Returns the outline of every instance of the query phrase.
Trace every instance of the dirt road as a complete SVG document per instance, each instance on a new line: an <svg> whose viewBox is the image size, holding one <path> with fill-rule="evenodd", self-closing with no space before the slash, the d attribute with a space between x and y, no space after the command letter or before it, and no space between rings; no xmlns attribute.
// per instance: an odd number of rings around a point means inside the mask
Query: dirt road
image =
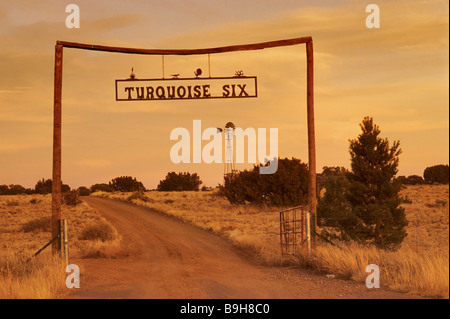
<svg viewBox="0 0 450 319"><path fill-rule="evenodd" d="M301 269L275 268L259 266L253 263L240 251L224 240L198 228L183 223L148 209L113 200L91 197L84 200L98 211L118 229L128 250L132 252L131 256L117 259L73 259L69 261L80 266L81 274L81 289L72 289L66 298L174 298L180 299L189 298L241 298L245 299L268 298L282 298L287 299L302 298L411 298L411 296L383 289L367 289L364 284L315 275Z"/></svg>

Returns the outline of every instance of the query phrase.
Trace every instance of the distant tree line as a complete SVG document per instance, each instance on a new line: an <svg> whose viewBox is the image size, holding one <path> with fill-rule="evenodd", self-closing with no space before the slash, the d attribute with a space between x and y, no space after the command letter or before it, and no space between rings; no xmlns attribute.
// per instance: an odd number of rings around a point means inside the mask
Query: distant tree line
<svg viewBox="0 0 450 319"><path fill-rule="evenodd" d="M82 186L75 190L81 196L88 196L90 193L98 191L111 192L115 191L130 192L141 190L146 190L142 183L135 178L130 176L122 176L113 179L108 183L93 184L90 188ZM35 188L25 188L20 185L0 185L0 195L36 194L48 194L52 193L52 186L53 184L52 179L44 179L44 178L36 182ZM68 185L61 182L61 193L67 193L71 191L71 187Z"/></svg>
<svg viewBox="0 0 450 319"><path fill-rule="evenodd" d="M47 194L52 193L52 179L46 179L42 178L42 179L37 181L34 188L26 188L20 185L14 185L16 184L8 185L0 185L0 195L8 195L31 194ZM71 190L70 186L61 182L61 190L63 193L67 192Z"/></svg>
<svg viewBox="0 0 450 319"><path fill-rule="evenodd" d="M79 196L87 196L92 193L100 191L105 192L136 192L147 191L142 182L131 176L119 176L106 183L97 183L92 185L91 187L81 186L76 190ZM164 180L161 180L157 188L158 191L199 191L202 182L199 176L195 173L182 172L178 173L173 172L169 172L166 176ZM52 180L43 178L37 182L34 188L25 188L20 185L0 185L0 195L34 194L48 194L52 193ZM65 193L72 191L69 185L61 183L61 192ZM203 186L202 190L206 190L207 188Z"/></svg>
<svg viewBox="0 0 450 319"><path fill-rule="evenodd" d="M280 160L282 164L279 163L279 171L269 178L263 179L259 172L259 166L255 166L252 170L237 172L233 177L232 181L230 176L224 180L226 185L221 186L223 194L233 203L245 203L245 202L278 204L283 205L293 205L305 202L305 185L307 185L307 164L293 158ZM145 191L143 184L134 177L128 176L119 176L106 183L95 183L91 187L81 186L77 189L79 196L87 196L94 192L112 192L116 191L123 192ZM449 184L449 165L441 165L428 166L424 171L423 177L418 175L400 176L394 178L399 184L406 185L445 184ZM166 176L157 186L157 191L198 191L202 182L196 173L176 172L169 172ZM52 194L52 180L43 178L37 181L34 188L26 188L19 184L0 185L0 195L37 194ZM319 187L328 178L335 179L336 175L344 175L344 167L329 167L325 166L322 173L316 175ZM64 194L72 189L69 185L61 183L61 190ZM208 190L207 186L203 186L202 191ZM240 185L246 185L243 192ZM279 181L284 181L278 188ZM276 194L280 191L285 195ZM261 185L263 191L258 190Z"/></svg>
<svg viewBox="0 0 450 319"><path fill-rule="evenodd" d="M431 166L426 168L423 173L423 177L416 175L411 175L407 177L405 176L400 176L396 177L397 181L404 185L414 185L437 184L449 184L449 165L445 165L441 164L442 165L437 165Z"/></svg>

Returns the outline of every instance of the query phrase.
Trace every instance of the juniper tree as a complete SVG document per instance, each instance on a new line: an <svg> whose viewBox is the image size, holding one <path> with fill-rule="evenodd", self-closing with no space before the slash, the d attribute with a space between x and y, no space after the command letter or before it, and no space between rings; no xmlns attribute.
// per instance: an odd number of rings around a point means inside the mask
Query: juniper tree
<svg viewBox="0 0 450 319"><path fill-rule="evenodd" d="M356 239L354 235L354 229L357 222L357 218L352 213L349 202L347 198L347 194L349 185L349 181L347 177L349 171L343 167L329 167L325 166L322 173L318 177L321 182L320 184L321 188L321 196L319 196L317 210L318 224L319 226L332 227L339 230L340 234L337 236L330 232L329 234L325 227L322 232L322 235L329 237L331 239L338 237L342 240Z"/></svg>
<svg viewBox="0 0 450 319"><path fill-rule="evenodd" d="M441 164L442 165L437 165L425 168L424 173L423 172L424 179L427 183L432 184L434 183L447 184L449 183L449 165L445 165Z"/></svg>
<svg viewBox="0 0 450 319"><path fill-rule="evenodd" d="M157 187L157 191L199 191L199 187L202 183L202 182L196 172L192 174L188 172L181 172L177 173L173 172L169 172L166 176L164 180L161 180Z"/></svg>
<svg viewBox="0 0 450 319"><path fill-rule="evenodd" d="M373 118L365 117L360 125L362 132L357 139L350 140L351 171L348 175L349 185L347 196L353 214L358 220L350 235L355 239L362 242L374 243L377 247L385 249L397 249L407 234L405 230L407 222L404 210L400 205L401 201L399 194L401 184L394 180L398 170L399 158L401 151L399 141L395 141L390 147L388 139L379 138L380 130L378 126L373 123Z"/></svg>
<svg viewBox="0 0 450 319"><path fill-rule="evenodd" d="M113 191L126 192L145 191L145 187L143 186L142 182L138 181L135 177L127 176L122 176L112 179L109 183L109 184Z"/></svg>
<svg viewBox="0 0 450 319"><path fill-rule="evenodd" d="M232 175L226 176L224 182L224 186L221 186L221 194L225 196L233 204L243 204L247 203L258 204L264 204L283 207L290 206L306 205L308 198L308 182L309 178L308 169L308 165L295 158L290 159L286 158L278 158L278 170L273 174L260 174L260 168L264 164L254 165L253 169L249 170L240 171Z"/></svg>

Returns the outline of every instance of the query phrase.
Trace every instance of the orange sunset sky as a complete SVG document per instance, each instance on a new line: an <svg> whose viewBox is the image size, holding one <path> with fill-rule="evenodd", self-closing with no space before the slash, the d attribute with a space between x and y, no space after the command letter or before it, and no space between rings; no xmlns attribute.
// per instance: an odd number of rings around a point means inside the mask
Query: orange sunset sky
<svg viewBox="0 0 450 319"><path fill-rule="evenodd" d="M219 0L110 1L62 0L16 1L0 0L0 184L18 184L33 188L38 179L52 177L52 150L54 44L57 40L140 48L203 48L270 41L311 35L314 43L315 75L315 118L318 173L324 165L350 168L349 141L360 133L359 124L364 116L372 116L381 129L382 135L391 141L398 140L403 151L400 157L399 175L421 175L426 166L449 163L448 25L449 21L448 1L381 1ZM146 56L64 49L63 77L62 180L72 187L104 182L121 175L135 176L148 188L154 188L169 171L197 171L206 186L214 186L222 182L223 164L172 164L169 153L175 142L168 139L173 128L184 127L192 133L192 120L202 120L202 128L224 126L228 120L243 128L278 128L278 152L280 157L296 157L307 163L306 90L306 62L304 45L261 50L211 55L211 76L233 76L237 69L258 77L258 99L115 102L114 80L127 78L133 66L137 78L162 78L162 56ZM190 77L197 68L208 71L207 55L197 56L165 56L164 73ZM80 29L67 29L65 7L71 3L78 4L81 14ZM380 29L366 29L366 5L376 3L380 9ZM238 169L250 168L253 164L237 164Z"/></svg>

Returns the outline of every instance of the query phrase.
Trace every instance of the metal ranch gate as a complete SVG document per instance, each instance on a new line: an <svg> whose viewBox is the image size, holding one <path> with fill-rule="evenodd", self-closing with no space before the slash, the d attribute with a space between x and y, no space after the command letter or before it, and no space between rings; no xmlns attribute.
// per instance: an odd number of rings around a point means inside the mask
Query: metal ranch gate
<svg viewBox="0 0 450 319"><path fill-rule="evenodd" d="M283 254L291 255L295 255L300 252L304 244L307 244L308 252L310 251L310 213L302 206L298 206L280 212L280 240L281 250Z"/></svg>

